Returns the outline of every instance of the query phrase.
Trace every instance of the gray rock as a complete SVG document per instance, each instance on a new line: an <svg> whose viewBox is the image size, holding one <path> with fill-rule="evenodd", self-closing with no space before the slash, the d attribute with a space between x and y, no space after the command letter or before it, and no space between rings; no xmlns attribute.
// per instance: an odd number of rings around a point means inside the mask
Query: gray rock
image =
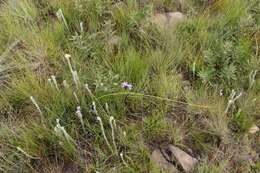
<svg viewBox="0 0 260 173"><path fill-rule="evenodd" d="M258 132L259 131L259 127L254 124L249 130L249 133L254 134Z"/></svg>
<svg viewBox="0 0 260 173"><path fill-rule="evenodd" d="M177 26L177 25L185 20L185 16L180 12L172 12L168 13L157 13L153 15L150 19L150 22L153 23L159 27L164 28L172 28Z"/></svg>
<svg viewBox="0 0 260 173"><path fill-rule="evenodd" d="M174 165L167 161L159 149L155 149L152 153L151 157L151 161L156 164L159 168L161 168L162 171L166 171L172 173L176 173L178 172Z"/></svg>
<svg viewBox="0 0 260 173"><path fill-rule="evenodd" d="M177 147L173 146L174 145L169 145L168 148L170 150L174 157L177 163L181 166L182 166L183 170L186 172L191 172L194 168L198 161L185 152Z"/></svg>

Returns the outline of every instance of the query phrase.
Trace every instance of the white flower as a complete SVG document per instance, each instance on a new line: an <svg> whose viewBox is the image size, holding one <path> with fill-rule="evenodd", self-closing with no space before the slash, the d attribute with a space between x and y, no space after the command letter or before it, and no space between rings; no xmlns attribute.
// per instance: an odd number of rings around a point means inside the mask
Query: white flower
<svg viewBox="0 0 260 173"><path fill-rule="evenodd" d="M73 94L77 102L78 103L79 103L79 99L76 93L77 92L73 92Z"/></svg>
<svg viewBox="0 0 260 173"><path fill-rule="evenodd" d="M30 98L32 102L35 106L42 117L43 114L39 106L33 96L30 96Z"/></svg>
<svg viewBox="0 0 260 173"><path fill-rule="evenodd" d="M219 93L220 96L223 96L224 94L223 89L221 89Z"/></svg>
<svg viewBox="0 0 260 173"><path fill-rule="evenodd" d="M60 9L56 12L56 16L60 19L62 18L63 14L61 9Z"/></svg>
<svg viewBox="0 0 260 173"><path fill-rule="evenodd" d="M112 139L115 151L117 154L117 148L115 140L115 131L116 125L115 120L113 116L110 116L109 123L110 121L110 125L112 132L111 131L112 135Z"/></svg>
<svg viewBox="0 0 260 173"><path fill-rule="evenodd" d="M76 113L79 118L82 119L83 115L82 115L80 106L77 106Z"/></svg>
<svg viewBox="0 0 260 173"><path fill-rule="evenodd" d="M122 84L121 82L121 87L125 89L132 90L133 86L133 85L127 82L123 82Z"/></svg>
<svg viewBox="0 0 260 173"><path fill-rule="evenodd" d="M93 95L90 89L88 84L86 82L85 86L86 90L87 90L88 94Z"/></svg>
<svg viewBox="0 0 260 173"><path fill-rule="evenodd" d="M85 133L85 128L83 119L83 115L81 111L81 107L79 105L78 107L77 105L76 114L79 119Z"/></svg>
<svg viewBox="0 0 260 173"><path fill-rule="evenodd" d="M64 136L67 141L71 141L71 142L75 143L71 136L68 134L63 126L61 126L60 121L59 119L56 119L56 126L54 128L55 133L59 136L61 137Z"/></svg>
<svg viewBox="0 0 260 173"><path fill-rule="evenodd" d="M93 100L92 105L92 111L95 115L99 115L98 114L96 107L96 104Z"/></svg>
<svg viewBox="0 0 260 173"><path fill-rule="evenodd" d="M65 54L65 59L66 59L69 66L70 71L73 76L74 69L73 71L73 69L70 61L71 55L69 54Z"/></svg>
<svg viewBox="0 0 260 173"><path fill-rule="evenodd" d="M102 134L104 138L106 143L111 151L113 152L113 150L106 136L105 131L101 117L97 116L97 122L98 120L101 128Z"/></svg>
<svg viewBox="0 0 260 173"><path fill-rule="evenodd" d="M123 151L122 153L121 151L120 156L122 161L125 166L129 166L128 165L124 159Z"/></svg>
<svg viewBox="0 0 260 173"><path fill-rule="evenodd" d="M82 34L84 31L84 29L83 22L80 22L80 30Z"/></svg>
<svg viewBox="0 0 260 173"><path fill-rule="evenodd" d="M54 84L56 89L59 90L58 84L55 76L53 75L51 75L51 78Z"/></svg>
<svg viewBox="0 0 260 173"><path fill-rule="evenodd" d="M242 92L238 93L235 92L235 90L231 90L233 91L231 92L229 100L225 111L225 114L227 114L230 107L230 106L234 104L236 100L237 100L242 96Z"/></svg>
<svg viewBox="0 0 260 173"><path fill-rule="evenodd" d="M73 79L76 87L78 90L79 86L80 82L79 83L79 78L77 72L78 71L73 71L72 74Z"/></svg>
<svg viewBox="0 0 260 173"><path fill-rule="evenodd" d="M65 54L65 58L67 59L71 58L71 55L69 54Z"/></svg>
<svg viewBox="0 0 260 173"><path fill-rule="evenodd" d="M63 80L63 84L64 88L68 88L69 87L67 81L65 80Z"/></svg>
<svg viewBox="0 0 260 173"><path fill-rule="evenodd" d="M57 18L62 21L63 21L64 24L69 31L69 28L66 20L63 14L63 13L62 9L59 9L56 13Z"/></svg>

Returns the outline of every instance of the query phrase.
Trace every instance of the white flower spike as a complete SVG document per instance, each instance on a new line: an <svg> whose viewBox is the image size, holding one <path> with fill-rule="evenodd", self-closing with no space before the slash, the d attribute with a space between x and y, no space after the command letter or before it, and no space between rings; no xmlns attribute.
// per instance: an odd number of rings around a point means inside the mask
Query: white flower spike
<svg viewBox="0 0 260 173"><path fill-rule="evenodd" d="M83 115L81 111L81 107L79 105L78 107L77 105L76 114L79 119L85 133L85 128L83 119Z"/></svg>
<svg viewBox="0 0 260 173"><path fill-rule="evenodd" d="M71 58L71 55L69 54L65 54L65 58L67 59Z"/></svg>
<svg viewBox="0 0 260 173"><path fill-rule="evenodd" d="M41 110L39 106L33 96L30 96L30 98L33 104L34 104L41 116L43 115Z"/></svg>
<svg viewBox="0 0 260 173"><path fill-rule="evenodd" d="M124 156L122 151L120 154L120 157L122 161L125 166L129 166L128 165L124 159Z"/></svg>
<svg viewBox="0 0 260 173"><path fill-rule="evenodd" d="M98 114L96 107L96 104L93 100L92 105L92 111L95 115L99 115Z"/></svg>
<svg viewBox="0 0 260 173"><path fill-rule="evenodd" d="M92 96L93 95L90 89L88 84L86 82L85 86L86 90L87 90L88 94Z"/></svg>
<svg viewBox="0 0 260 173"><path fill-rule="evenodd" d="M103 136L107 145L111 151L112 153L113 151L113 150L109 142L108 141L107 137L106 136L103 124L101 117L97 116L97 120L99 121L102 133Z"/></svg>
<svg viewBox="0 0 260 173"><path fill-rule="evenodd" d="M71 64L70 60L71 56L70 54L65 54L65 59L66 59L69 66L69 68L73 76L73 71L74 71Z"/></svg>
<svg viewBox="0 0 260 173"><path fill-rule="evenodd" d="M58 136L63 137L64 136L67 141L72 142L75 144L75 142L72 138L66 131L64 127L60 125L60 120L58 119L56 119L56 125L54 129L55 132Z"/></svg>
<svg viewBox="0 0 260 173"><path fill-rule="evenodd" d="M242 96L242 92L241 92L237 94L233 89L232 92L231 92L227 107L226 106L225 114L227 114L229 110L230 106L234 104L236 100L237 100Z"/></svg>
<svg viewBox="0 0 260 173"><path fill-rule="evenodd" d="M115 150L116 154L117 152L117 148L115 140L115 130L116 126L114 117L112 116L110 116L109 123L110 121L111 132L112 130L111 134L112 132L112 140Z"/></svg>
<svg viewBox="0 0 260 173"><path fill-rule="evenodd" d="M57 81L55 76L53 75L51 75L51 78L54 84L56 89L59 91L59 89Z"/></svg>

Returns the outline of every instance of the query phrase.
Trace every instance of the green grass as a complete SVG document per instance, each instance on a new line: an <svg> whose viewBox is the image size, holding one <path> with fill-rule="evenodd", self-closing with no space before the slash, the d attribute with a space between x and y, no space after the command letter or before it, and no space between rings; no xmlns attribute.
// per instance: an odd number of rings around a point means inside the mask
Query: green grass
<svg viewBox="0 0 260 173"><path fill-rule="evenodd" d="M145 1L133 0L117 1L113 0L32 0L5 0L0 2L0 155L0 172L41 172L45 173L70 171L77 172L160 173L160 169L150 161L150 156L154 148L167 144L173 144L188 152L192 152L200 160L193 173L220 173L225 172L236 173L240 172L247 173L259 172L259 132L251 135L248 131L252 125L260 126L260 54L259 50L260 40L260 4L258 0L217 0L213 1L193 0L182 1L156 0ZM149 21L154 13L172 12L180 9L187 19L174 28L162 29ZM132 91L121 87L122 82L127 82L133 85ZM232 91L241 96L229 105ZM82 121L76 112L79 105ZM65 58L65 54L71 54L70 61ZM111 122L111 116L116 120ZM97 118L102 119L102 124Z"/></svg>

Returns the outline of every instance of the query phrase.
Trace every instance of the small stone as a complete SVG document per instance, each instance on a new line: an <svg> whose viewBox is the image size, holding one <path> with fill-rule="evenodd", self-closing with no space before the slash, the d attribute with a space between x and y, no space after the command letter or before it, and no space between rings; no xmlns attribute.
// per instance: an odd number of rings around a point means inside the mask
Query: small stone
<svg viewBox="0 0 260 173"><path fill-rule="evenodd" d="M166 15L162 13L157 13L153 15L150 19L151 23L152 23L160 27L165 27L165 25L166 25L168 20Z"/></svg>
<svg viewBox="0 0 260 173"><path fill-rule="evenodd" d="M255 125L254 125L249 129L249 133L254 134L258 132L259 131L259 127L258 127Z"/></svg>
<svg viewBox="0 0 260 173"><path fill-rule="evenodd" d="M181 167L182 165L182 167L185 172L191 172L194 168L194 167L198 161L185 152L177 147L173 146L174 145L169 145L168 148L172 153L177 162Z"/></svg>
<svg viewBox="0 0 260 173"><path fill-rule="evenodd" d="M150 19L151 22L162 28L167 28L171 27L170 28L174 27L178 24L184 21L185 19L185 15L183 13L179 12L171 12L167 13L157 13L153 15Z"/></svg>
<svg viewBox="0 0 260 173"><path fill-rule="evenodd" d="M185 19L185 15L184 17L183 13L179 12L169 12L171 13L166 13L166 14L168 17L168 21L169 25L171 25L175 26L180 23L184 21Z"/></svg>
<svg viewBox="0 0 260 173"><path fill-rule="evenodd" d="M162 171L166 171L172 173L176 173L178 172L174 165L167 161L159 149L155 149L152 153L151 157L151 161L157 165L158 167L162 169Z"/></svg>

